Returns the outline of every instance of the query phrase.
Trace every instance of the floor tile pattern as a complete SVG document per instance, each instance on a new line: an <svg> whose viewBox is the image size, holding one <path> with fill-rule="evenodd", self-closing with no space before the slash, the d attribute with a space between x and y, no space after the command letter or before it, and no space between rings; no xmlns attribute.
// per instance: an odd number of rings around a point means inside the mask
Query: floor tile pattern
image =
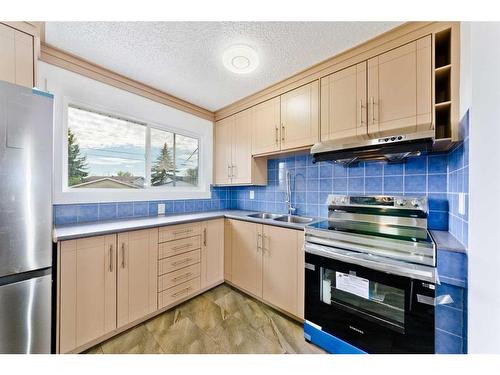
<svg viewBox="0 0 500 375"><path fill-rule="evenodd" d="M116 354L123 353L136 354L141 353L154 354L158 353L175 354L283 354L287 353L296 354L301 353L314 354L325 353L321 349L304 341L302 326L284 315L227 285L223 284L131 329L88 350L87 354Z"/></svg>

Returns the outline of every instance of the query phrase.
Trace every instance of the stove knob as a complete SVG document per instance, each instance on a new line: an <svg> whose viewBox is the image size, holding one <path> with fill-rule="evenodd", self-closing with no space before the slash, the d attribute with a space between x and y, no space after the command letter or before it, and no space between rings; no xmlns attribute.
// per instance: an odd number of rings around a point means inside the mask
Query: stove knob
<svg viewBox="0 0 500 375"><path fill-rule="evenodd" d="M406 201L403 199L399 198L395 200L397 201L395 202L397 206L401 206L401 207L406 205Z"/></svg>
<svg viewBox="0 0 500 375"><path fill-rule="evenodd" d="M411 205L416 208L418 208L420 205L420 203L418 199L414 199L411 201Z"/></svg>

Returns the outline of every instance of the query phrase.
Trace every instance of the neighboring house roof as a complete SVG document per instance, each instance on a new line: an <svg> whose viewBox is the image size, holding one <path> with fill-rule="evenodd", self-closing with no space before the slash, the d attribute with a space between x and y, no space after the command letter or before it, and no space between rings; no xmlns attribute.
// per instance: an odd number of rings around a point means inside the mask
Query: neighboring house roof
<svg viewBox="0 0 500 375"><path fill-rule="evenodd" d="M85 182L71 186L73 188L93 188L102 187L111 188L115 187L120 188L129 188L136 189L141 188L142 183L144 179L141 177L118 176L106 177L96 176L92 176L85 179Z"/></svg>

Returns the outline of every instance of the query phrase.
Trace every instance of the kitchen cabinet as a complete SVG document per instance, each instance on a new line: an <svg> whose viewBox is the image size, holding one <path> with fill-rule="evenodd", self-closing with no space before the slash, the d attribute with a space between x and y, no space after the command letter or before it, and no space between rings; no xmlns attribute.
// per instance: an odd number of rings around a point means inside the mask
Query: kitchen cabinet
<svg viewBox="0 0 500 375"><path fill-rule="evenodd" d="M280 97L276 97L252 107L252 155L264 154L279 151L281 146L281 129L280 114L281 106Z"/></svg>
<svg viewBox="0 0 500 375"><path fill-rule="evenodd" d="M70 351L111 331L116 328L116 276L117 272L116 255L116 234L60 242L60 271L59 278L60 295L59 314L60 318L59 327L59 349L61 353Z"/></svg>
<svg viewBox="0 0 500 375"><path fill-rule="evenodd" d="M224 281L224 219L217 219L203 222L202 226L203 230L201 253L201 263L202 267L201 274L201 287L203 288L215 285Z"/></svg>
<svg viewBox="0 0 500 375"><path fill-rule="evenodd" d="M8 26L0 23L0 79L12 83L28 87L34 87L34 40L33 36L22 32Z"/></svg>
<svg viewBox="0 0 500 375"><path fill-rule="evenodd" d="M303 317L303 308L304 291L303 287L304 277L303 232L296 230L235 220L228 220L230 234L230 248L229 252L231 259L231 283L258 298L289 313L299 317Z"/></svg>
<svg viewBox="0 0 500 375"><path fill-rule="evenodd" d="M255 160L252 156L252 150L251 108L219 121L215 125L215 184L220 185L231 185L266 184L267 180L267 160L260 158Z"/></svg>
<svg viewBox="0 0 500 375"><path fill-rule="evenodd" d="M232 233L231 229L232 221L230 220L224 220L224 280L231 282L232 280Z"/></svg>
<svg viewBox="0 0 500 375"><path fill-rule="evenodd" d="M118 234L117 271L117 326L120 327L143 317L157 309L157 274L158 252L158 228L120 233Z"/></svg>
<svg viewBox="0 0 500 375"><path fill-rule="evenodd" d="M298 315L298 303L299 297L297 292L299 279L298 273L299 251L298 252L299 237L303 236L303 232L279 227L264 225L262 228L262 249L263 269L262 296L263 300L288 312Z"/></svg>
<svg viewBox="0 0 500 375"><path fill-rule="evenodd" d="M363 62L341 70L321 79L321 141L367 136L367 61Z"/></svg>
<svg viewBox="0 0 500 375"><path fill-rule="evenodd" d="M243 221L231 220L231 237L232 275L232 283L257 297L262 297L262 225L250 222Z"/></svg>
<svg viewBox="0 0 500 375"><path fill-rule="evenodd" d="M287 150L309 146L317 142L319 137L319 85L317 80L281 95L281 150Z"/></svg>
<svg viewBox="0 0 500 375"><path fill-rule="evenodd" d="M368 134L378 136L394 135L398 132L405 133L410 133L432 129L432 64L431 37L430 35L384 53L368 60Z"/></svg>

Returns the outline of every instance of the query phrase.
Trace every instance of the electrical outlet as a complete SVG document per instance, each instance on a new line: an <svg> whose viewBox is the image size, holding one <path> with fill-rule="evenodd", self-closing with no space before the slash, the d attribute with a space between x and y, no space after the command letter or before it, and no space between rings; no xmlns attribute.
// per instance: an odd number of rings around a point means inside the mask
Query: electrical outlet
<svg viewBox="0 0 500 375"><path fill-rule="evenodd" d="M462 193L459 193L458 198L458 213L463 216L464 214L465 216L465 195L462 191Z"/></svg>
<svg viewBox="0 0 500 375"><path fill-rule="evenodd" d="M158 215L165 215L165 204L163 203L159 204L158 205L157 207Z"/></svg>
<svg viewBox="0 0 500 375"><path fill-rule="evenodd" d="M249 193L249 199L253 200L254 198L255 200L255 194L253 190L250 190Z"/></svg>

